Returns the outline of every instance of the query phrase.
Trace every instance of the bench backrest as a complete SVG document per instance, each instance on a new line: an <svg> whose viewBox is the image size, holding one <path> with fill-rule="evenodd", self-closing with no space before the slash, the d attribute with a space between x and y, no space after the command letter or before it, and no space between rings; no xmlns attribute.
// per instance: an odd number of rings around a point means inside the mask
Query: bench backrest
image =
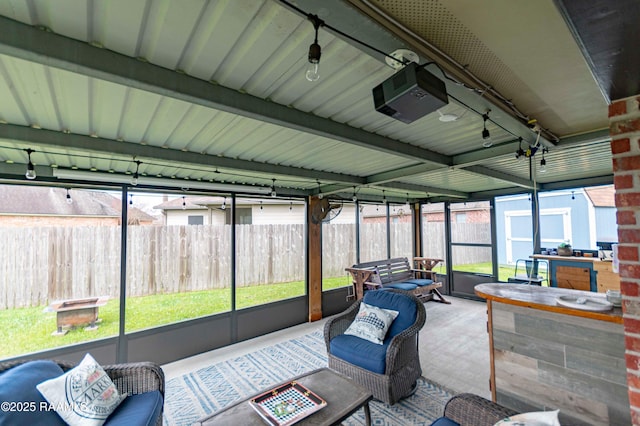
<svg viewBox="0 0 640 426"><path fill-rule="evenodd" d="M353 268L362 269L372 269L376 271L382 284L387 284L411 279L415 278L414 273L411 271L412 267L409 261L405 256L401 258L396 258L374 261L353 265Z"/></svg>

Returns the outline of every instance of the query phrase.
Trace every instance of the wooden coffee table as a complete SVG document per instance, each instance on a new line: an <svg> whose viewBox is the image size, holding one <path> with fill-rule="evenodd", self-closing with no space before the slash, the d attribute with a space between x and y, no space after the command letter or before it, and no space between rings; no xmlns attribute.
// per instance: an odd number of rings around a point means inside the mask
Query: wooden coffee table
<svg viewBox="0 0 640 426"><path fill-rule="evenodd" d="M340 424L344 420L356 412L359 408L364 408L366 425L371 426L369 403L373 395L367 390L347 377L327 368L322 368L282 382L284 384L295 380L322 398L327 402L327 406L296 423L296 425L311 425L315 426ZM279 385L277 384L246 399L202 419L194 424L199 425L228 425L232 426L243 425L250 425L263 426L268 423L251 407L248 401L252 398Z"/></svg>

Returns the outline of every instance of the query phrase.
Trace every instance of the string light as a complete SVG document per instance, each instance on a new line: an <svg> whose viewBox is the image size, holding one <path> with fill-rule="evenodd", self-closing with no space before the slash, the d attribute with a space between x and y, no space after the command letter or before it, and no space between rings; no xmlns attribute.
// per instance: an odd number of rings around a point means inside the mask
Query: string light
<svg viewBox="0 0 640 426"><path fill-rule="evenodd" d="M272 198L275 198L277 195L276 191L275 184L276 179L272 179L273 182L271 188L271 192L270 194Z"/></svg>
<svg viewBox="0 0 640 426"><path fill-rule="evenodd" d="M488 110L482 115L483 121L483 129L481 134L483 139L483 147L488 148L492 146L493 142L490 136L490 133L486 126L486 123L489 119L489 114L490 110Z"/></svg>
<svg viewBox="0 0 640 426"><path fill-rule="evenodd" d="M37 176L34 165L32 162L31 158L31 154L35 152L34 150L30 149L24 149L27 153L28 157L28 162L27 169L25 175L26 179L32 180L36 179Z"/></svg>
<svg viewBox="0 0 640 426"><path fill-rule="evenodd" d="M540 162L540 167L539 169L540 173L546 173L547 170L546 165L546 160L544 156L547 151L548 153L548 149L547 148L543 148L542 153L542 158Z"/></svg>
<svg viewBox="0 0 640 426"><path fill-rule="evenodd" d="M308 59L309 64L308 65L305 74L306 79L311 82L317 81L320 77L319 70L319 65L321 54L321 47L318 43L318 31L320 26L325 24L317 15L308 15L309 19L311 20L314 27L315 35L314 42L309 46Z"/></svg>
<svg viewBox="0 0 640 426"><path fill-rule="evenodd" d="M142 162L138 160L135 160L136 168L132 178L131 184L134 186L138 185L139 177L139 167Z"/></svg>

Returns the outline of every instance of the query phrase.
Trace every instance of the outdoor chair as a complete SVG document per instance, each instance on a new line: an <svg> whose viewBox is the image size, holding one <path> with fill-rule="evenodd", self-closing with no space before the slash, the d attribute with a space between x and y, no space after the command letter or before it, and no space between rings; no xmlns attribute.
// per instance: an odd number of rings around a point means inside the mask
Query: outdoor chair
<svg viewBox="0 0 640 426"><path fill-rule="evenodd" d="M536 285L540 285L547 280L545 277L539 274L539 268L540 264L544 265L547 272L548 270L548 263L543 260L533 259L535 260L523 259L517 259L515 266L514 276L508 278L508 283L516 283Z"/></svg>
<svg viewBox="0 0 640 426"><path fill-rule="evenodd" d="M0 424L22 424L54 426L66 424L51 407L56 406L47 404L36 388L37 384L73 369L77 365L65 361L21 360L0 363L0 399L4 402L15 401L29 408L18 412L0 412ZM156 364L149 362L136 362L101 366L120 394L128 395L105 421L104 426L123 425L129 426L140 425L162 425L165 381L162 369Z"/></svg>
<svg viewBox="0 0 640 426"><path fill-rule="evenodd" d="M464 393L453 396L447 403L444 409L443 417L436 420L431 426L457 426L461 425L468 426L492 426L501 420L513 415L517 414L517 412L474 394L468 393Z"/></svg>
<svg viewBox="0 0 640 426"><path fill-rule="evenodd" d="M426 312L423 304L417 297L401 290L388 289L379 291L366 292L363 299L357 301L343 313L331 319L325 324L324 335L327 350L329 367L344 374L371 391L374 397L391 405L414 392L418 379L422 373L419 360L418 335L426 320ZM370 306L399 312L390 324L386 333L380 340L379 344L351 334L345 334L354 322L357 326L363 322L377 322L366 311ZM365 310L360 311L363 303Z"/></svg>

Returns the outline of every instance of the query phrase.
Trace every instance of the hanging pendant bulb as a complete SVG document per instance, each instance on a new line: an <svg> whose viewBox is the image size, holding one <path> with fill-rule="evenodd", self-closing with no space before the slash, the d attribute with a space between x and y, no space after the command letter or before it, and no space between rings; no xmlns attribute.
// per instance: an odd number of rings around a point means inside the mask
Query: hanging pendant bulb
<svg viewBox="0 0 640 426"><path fill-rule="evenodd" d="M31 158L31 154L36 151L30 149L26 149L25 151L27 152L28 156L28 162L27 169L25 175L26 179L32 180L36 179L37 176L34 165L32 162Z"/></svg>
<svg viewBox="0 0 640 426"><path fill-rule="evenodd" d="M493 142L491 138L489 130L486 127L486 122L487 122L489 118L489 114L490 110L486 110L488 111L486 113L482 115L483 119L483 130L481 134L483 139L483 144L482 142L483 147L488 148L492 146Z"/></svg>
<svg viewBox="0 0 640 426"><path fill-rule="evenodd" d="M541 173L546 173L547 170L546 165L546 160L544 156L547 151L548 153L548 149L547 148L543 148L542 153L542 158L540 162L540 166L539 171Z"/></svg>
<svg viewBox="0 0 640 426"><path fill-rule="evenodd" d="M275 179L272 179L273 182L271 188L271 192L270 194L272 198L278 197L277 196L277 194L275 186Z"/></svg>
<svg viewBox="0 0 640 426"><path fill-rule="evenodd" d="M142 162L137 160L135 161L136 165L136 168L132 178L131 184L134 186L138 185L139 177L139 167L141 163Z"/></svg>
<svg viewBox="0 0 640 426"><path fill-rule="evenodd" d="M186 210L186 199L184 195L182 198L182 209L185 210Z"/></svg>
<svg viewBox="0 0 640 426"><path fill-rule="evenodd" d="M69 205L73 204L73 200L70 195L69 189L67 187L66 192L66 201Z"/></svg>
<svg viewBox="0 0 640 426"><path fill-rule="evenodd" d="M309 18L312 22L315 30L315 35L314 42L309 46L308 57L308 64L305 73L305 77L308 81L312 82L316 81L320 78L319 69L319 64L321 56L321 47L318 43L318 29L324 23L315 15L310 15Z"/></svg>
<svg viewBox="0 0 640 426"><path fill-rule="evenodd" d="M225 197L221 206L221 210L226 210L226 197Z"/></svg>

